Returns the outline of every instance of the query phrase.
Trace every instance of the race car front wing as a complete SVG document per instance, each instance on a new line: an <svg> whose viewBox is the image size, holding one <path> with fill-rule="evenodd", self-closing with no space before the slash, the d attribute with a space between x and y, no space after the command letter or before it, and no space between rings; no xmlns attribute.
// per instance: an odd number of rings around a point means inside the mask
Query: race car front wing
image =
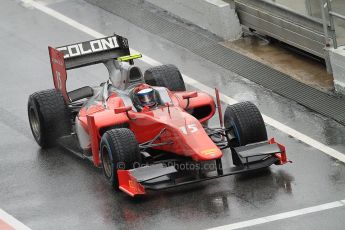
<svg viewBox="0 0 345 230"><path fill-rule="evenodd" d="M186 185L236 174L246 173L269 167L273 164L280 165L290 162L286 156L285 147L272 139L267 142L261 142L231 149L233 158L234 155L238 157L236 166L226 169L222 169L221 160L216 160L216 164L217 170L206 172L199 172L195 174L182 173L176 169L176 165L168 166L164 163L158 163L133 169L129 170L118 170L119 189L131 196L145 195L147 190L161 190Z"/></svg>

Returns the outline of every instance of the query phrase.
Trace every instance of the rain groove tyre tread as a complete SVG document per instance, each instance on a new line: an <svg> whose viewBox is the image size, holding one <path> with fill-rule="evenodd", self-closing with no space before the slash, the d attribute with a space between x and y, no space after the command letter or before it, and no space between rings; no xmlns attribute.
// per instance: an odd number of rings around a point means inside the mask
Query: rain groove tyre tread
<svg viewBox="0 0 345 230"><path fill-rule="evenodd" d="M112 174L111 178L107 178L112 185L116 188L118 187L118 180L116 171L119 169L131 169L135 166L134 163L141 163L141 158L138 143L132 131L126 128L117 128L106 131L102 137L101 144L101 152L104 147L111 148L107 150L112 155ZM123 163L121 167L119 167L119 162ZM103 161L103 151L102 154L102 163Z"/></svg>
<svg viewBox="0 0 345 230"><path fill-rule="evenodd" d="M51 147L55 145L58 138L64 135L70 134L71 130L71 115L69 110L66 104L61 92L55 89L50 89L36 92L29 96L28 107L28 112L31 105L37 110L40 122L40 139L38 140L35 138L38 143L42 148Z"/></svg>
<svg viewBox="0 0 345 230"><path fill-rule="evenodd" d="M224 116L225 127L228 128L235 126L234 128L237 129L239 137L238 137L238 144L241 146L249 144L268 140L267 139L267 133L264 121L260 112L256 106L252 103L247 101L248 102L243 102L232 105L229 105L226 109Z"/></svg>
<svg viewBox="0 0 345 230"><path fill-rule="evenodd" d="M165 87L172 91L185 91L186 89L184 81L180 72L176 66L169 64L167 65L163 65L150 68L146 70L144 75L145 81L148 84L152 86L160 86Z"/></svg>

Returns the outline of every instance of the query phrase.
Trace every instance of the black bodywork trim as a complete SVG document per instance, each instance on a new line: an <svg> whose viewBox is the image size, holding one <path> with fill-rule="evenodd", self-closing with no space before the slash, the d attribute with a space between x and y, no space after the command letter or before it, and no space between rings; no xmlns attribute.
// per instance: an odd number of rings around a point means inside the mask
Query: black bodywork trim
<svg viewBox="0 0 345 230"><path fill-rule="evenodd" d="M278 162L277 158L273 156L265 159L261 161L252 163L244 166L240 166L234 167L228 169L224 169L222 175L217 175L219 174L213 175L217 172L211 172L204 175L200 178L188 176L178 178L174 178L170 176L168 180L165 174L161 181L153 180L158 178L156 177L151 179L154 181L151 184L149 180L139 183L144 186L146 190L162 190L181 186L186 185L197 183L205 181L219 178L233 175L238 174L247 173L266 168ZM178 179L178 183L176 180L174 179Z"/></svg>

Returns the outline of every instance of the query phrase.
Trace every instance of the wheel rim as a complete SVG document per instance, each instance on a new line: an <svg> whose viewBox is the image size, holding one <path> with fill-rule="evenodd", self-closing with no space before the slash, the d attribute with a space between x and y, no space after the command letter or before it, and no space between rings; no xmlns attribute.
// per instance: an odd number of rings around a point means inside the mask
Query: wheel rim
<svg viewBox="0 0 345 230"><path fill-rule="evenodd" d="M232 127L231 125L233 133L233 134L237 140L238 143L241 147L241 141L238 129L234 122L232 121L231 123Z"/></svg>
<svg viewBox="0 0 345 230"><path fill-rule="evenodd" d="M102 162L105 175L107 178L111 178L112 174L112 165L111 160L110 158L108 149L107 149L105 145L102 150Z"/></svg>
<svg viewBox="0 0 345 230"><path fill-rule="evenodd" d="M32 108L30 108L29 113L29 117L30 123L32 130L33 133L36 139L40 139L40 122L38 117L34 109Z"/></svg>

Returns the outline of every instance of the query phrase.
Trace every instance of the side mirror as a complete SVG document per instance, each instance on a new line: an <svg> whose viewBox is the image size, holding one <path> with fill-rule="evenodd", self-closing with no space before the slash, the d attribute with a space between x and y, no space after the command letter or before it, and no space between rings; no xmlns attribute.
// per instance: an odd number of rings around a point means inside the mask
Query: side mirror
<svg viewBox="0 0 345 230"><path fill-rule="evenodd" d="M195 91L191 92L190 92L183 95L182 96L183 99L187 99L187 104L185 108L183 109L187 110L189 107L190 102L190 98L194 98L198 96L198 93Z"/></svg>
<svg viewBox="0 0 345 230"><path fill-rule="evenodd" d="M198 96L198 93L195 91L187 93L182 96L183 99L187 99L194 98Z"/></svg>
<svg viewBox="0 0 345 230"><path fill-rule="evenodd" d="M128 111L132 110L132 106L125 106L123 107L115 108L114 111L115 114L117 114L125 112L127 113Z"/></svg>

